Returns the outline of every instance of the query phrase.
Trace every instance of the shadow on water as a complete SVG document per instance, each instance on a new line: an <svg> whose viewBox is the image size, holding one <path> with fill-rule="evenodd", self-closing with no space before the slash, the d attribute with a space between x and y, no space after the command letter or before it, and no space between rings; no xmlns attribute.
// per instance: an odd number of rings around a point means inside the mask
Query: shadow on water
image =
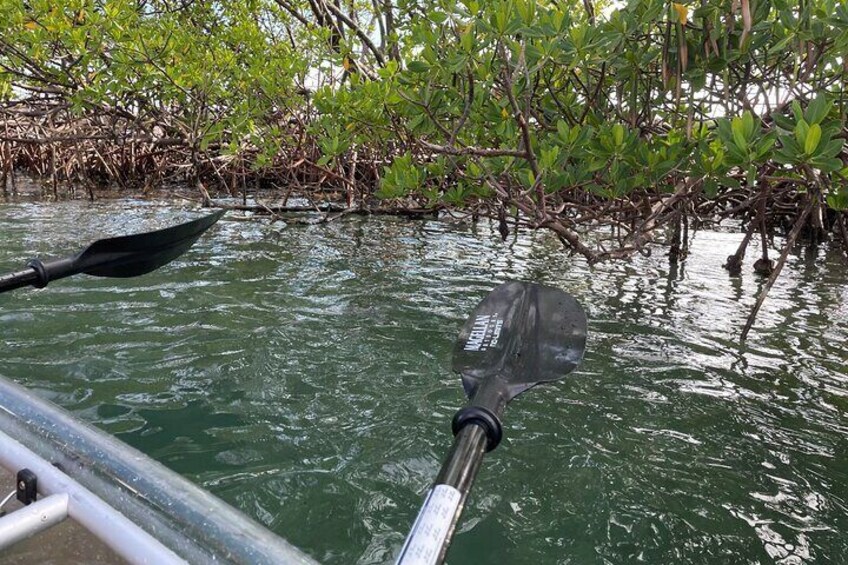
<svg viewBox="0 0 848 565"><path fill-rule="evenodd" d="M843 345L848 337L848 290L845 266L834 257L800 250L775 285L746 346L738 345L738 334L763 282L748 271L733 279L720 267L742 235L728 232L698 232L686 262L671 266L662 254L592 267L563 254L559 242L545 234L519 234L502 243L492 226L355 218L323 226L268 225L224 220L188 254L152 275L121 281L77 277L40 291L20 291L0 298L0 322L3 328L3 373L115 434L216 493L327 564L391 562L450 443L449 421L464 398L449 363L454 338L467 313L495 284L514 277L565 288L585 306L591 323L588 350L583 366L563 383L534 390L509 405L504 444L486 458L449 556L449 563L837 563L848 554L848 453L848 375ZM0 208L0 266L11 271L32 255L61 255L101 236L162 227L197 214L147 203L10 204Z"/></svg>

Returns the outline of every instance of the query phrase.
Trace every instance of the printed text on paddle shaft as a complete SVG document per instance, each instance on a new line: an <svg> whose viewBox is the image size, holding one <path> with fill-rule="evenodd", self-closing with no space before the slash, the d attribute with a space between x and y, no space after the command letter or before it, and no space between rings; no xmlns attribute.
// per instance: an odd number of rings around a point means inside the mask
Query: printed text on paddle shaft
<svg viewBox="0 0 848 565"><path fill-rule="evenodd" d="M497 313L489 315L478 315L475 319L472 329L464 347L464 351L471 351L476 352L485 351L490 348L496 346L503 326L503 320Z"/></svg>

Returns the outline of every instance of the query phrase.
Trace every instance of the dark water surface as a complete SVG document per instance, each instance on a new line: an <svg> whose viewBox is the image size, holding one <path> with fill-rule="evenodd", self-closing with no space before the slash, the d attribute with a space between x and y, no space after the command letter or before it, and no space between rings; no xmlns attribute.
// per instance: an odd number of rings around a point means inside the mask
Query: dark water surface
<svg viewBox="0 0 848 565"><path fill-rule="evenodd" d="M505 441L485 460L447 561L452 564L737 563L848 563L848 271L837 253L798 251L775 286L745 347L736 338L763 281L750 274L750 258L742 279L730 279L721 266L741 235L706 231L695 235L692 254L681 267L670 267L662 254L588 268L582 259L566 257L556 240L545 234L523 234L503 244L488 224L472 227L445 222L354 218L316 227L222 220L192 251L160 271L137 279L111 280L80 277L58 281L43 291L21 290L0 296L1 374L27 386L145 452L231 503L326 564L386 564L397 552L450 443L450 418L464 400L458 378L450 373L451 346L464 319L486 292L505 279L533 280L563 288L585 305L590 321L588 351L583 366L565 381L529 392L511 404L505 417ZM60 256L100 237L154 229L199 215L199 211L139 202L101 204L7 204L0 206L0 271L18 270L28 256Z"/></svg>

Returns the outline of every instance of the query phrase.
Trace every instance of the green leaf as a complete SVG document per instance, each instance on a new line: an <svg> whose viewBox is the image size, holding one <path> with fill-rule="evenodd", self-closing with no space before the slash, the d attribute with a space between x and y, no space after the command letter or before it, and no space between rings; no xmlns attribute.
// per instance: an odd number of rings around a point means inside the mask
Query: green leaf
<svg viewBox="0 0 848 565"><path fill-rule="evenodd" d="M536 16L536 0L519 0L514 4L525 25L529 26L533 24Z"/></svg>
<svg viewBox="0 0 848 565"><path fill-rule="evenodd" d="M797 159L794 154L789 153L785 148L781 148L776 151L772 157L774 161L780 164L791 164L795 163Z"/></svg>
<svg viewBox="0 0 848 565"><path fill-rule="evenodd" d="M753 136L755 127L754 119L753 115L749 111L745 111L742 116L743 132L746 139L750 139Z"/></svg>
<svg viewBox="0 0 848 565"><path fill-rule="evenodd" d="M444 23L447 19L447 15L442 12L431 11L429 14L429 17L432 22L438 25Z"/></svg>
<svg viewBox="0 0 848 565"><path fill-rule="evenodd" d="M745 130L745 125L742 119L738 117L734 117L731 124L734 143L740 151L745 152L748 145L744 130Z"/></svg>
<svg viewBox="0 0 848 565"><path fill-rule="evenodd" d="M419 60L409 62L407 66L410 71L416 73L425 73L429 71L430 67L427 63Z"/></svg>
<svg viewBox="0 0 848 565"><path fill-rule="evenodd" d="M832 139L824 145L823 149L818 152L818 156L824 158L833 158L837 156L842 150L844 146L844 141L841 139Z"/></svg>
<svg viewBox="0 0 848 565"><path fill-rule="evenodd" d="M804 146L806 155L813 155L820 142L821 136L821 128L818 123L814 123L809 127Z"/></svg>
<svg viewBox="0 0 848 565"><path fill-rule="evenodd" d="M469 26L469 29L462 33L460 40L461 47L465 53L470 54L472 53L474 47L475 39L474 35L472 32L473 27Z"/></svg>
<svg viewBox="0 0 848 565"><path fill-rule="evenodd" d="M806 139L809 131L809 125L803 118L798 121L796 125L794 133L795 133L795 139L799 147L804 147L806 143Z"/></svg>
<svg viewBox="0 0 848 565"><path fill-rule="evenodd" d="M776 137L770 136L762 140L762 142L758 145L757 150L756 158L760 159L766 156L767 153L771 150L775 143Z"/></svg>
<svg viewBox="0 0 848 565"><path fill-rule="evenodd" d="M721 181L722 185L727 187L737 189L741 187L741 183L738 179L731 177L724 177Z"/></svg>
<svg viewBox="0 0 848 565"><path fill-rule="evenodd" d="M562 142L566 143L569 141L570 133L570 129L567 123L561 119L556 122L557 132L559 137Z"/></svg>
<svg viewBox="0 0 848 565"><path fill-rule="evenodd" d="M840 159L830 158L831 159L816 157L809 162L816 168L825 173L829 173L837 171L843 167L843 163Z"/></svg>
<svg viewBox="0 0 848 565"><path fill-rule="evenodd" d="M612 129L613 133L614 142L617 147L619 147L623 144L624 140L625 130L623 125L619 124L615 124Z"/></svg>
<svg viewBox="0 0 848 565"><path fill-rule="evenodd" d="M829 207L837 211L843 211L848 210L848 185L843 184L838 190L832 192L826 196L826 201Z"/></svg>
<svg viewBox="0 0 848 565"><path fill-rule="evenodd" d="M588 164L586 170L589 172L595 172L607 167L607 162L604 160L591 160Z"/></svg>
<svg viewBox="0 0 848 565"><path fill-rule="evenodd" d="M795 125L794 121L787 117L779 113L772 114L772 118L775 124L781 129L789 131L793 131Z"/></svg>
<svg viewBox="0 0 848 565"><path fill-rule="evenodd" d="M719 169L722 165L724 161L724 151L716 151L711 159L709 163L710 169L714 171Z"/></svg>
<svg viewBox="0 0 848 565"><path fill-rule="evenodd" d="M801 108L800 103L796 100L794 100L791 105L791 106L796 122L799 122L804 119L803 112Z"/></svg>
<svg viewBox="0 0 848 565"><path fill-rule="evenodd" d="M725 144L729 144L732 137L732 132L730 122L724 118L720 118L716 123L718 133L720 137Z"/></svg>
<svg viewBox="0 0 848 565"><path fill-rule="evenodd" d="M552 169L555 165L559 155L560 147L557 145L553 145L548 148L542 147L540 151L539 165L543 169Z"/></svg>
<svg viewBox="0 0 848 565"><path fill-rule="evenodd" d="M806 121L810 124L817 124L821 123L830 111L833 102L828 102L824 94L820 93L809 105L805 114Z"/></svg>

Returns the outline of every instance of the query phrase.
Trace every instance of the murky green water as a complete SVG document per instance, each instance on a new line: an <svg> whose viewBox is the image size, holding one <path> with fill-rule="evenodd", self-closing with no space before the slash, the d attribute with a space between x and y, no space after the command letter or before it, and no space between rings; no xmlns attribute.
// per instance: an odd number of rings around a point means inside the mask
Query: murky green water
<svg viewBox="0 0 848 565"><path fill-rule="evenodd" d="M581 259L565 257L556 241L545 234L524 234L503 244L486 224L474 228L442 222L358 218L312 227L222 220L190 253L152 275L121 281L78 277L57 282L43 291L22 290L0 296L1 373L33 389L142 450L222 497L325 563L386 563L397 552L450 443L450 416L464 402L458 378L450 373L450 352L461 322L490 288L512 277L565 288L585 306L590 320L588 351L582 367L562 383L531 391L510 405L505 419L506 439L485 461L449 556L451 564L738 563L848 563L848 272L837 254L801 252L792 258L766 304L746 347L735 341L762 282L746 271L742 279L730 279L720 266L740 235L707 231L696 235L692 256L678 269L659 256L588 268ZM7 204L0 206L0 271L17 270L29 256L60 256L100 237L158 228L198 215L195 211L138 202L114 204Z"/></svg>

